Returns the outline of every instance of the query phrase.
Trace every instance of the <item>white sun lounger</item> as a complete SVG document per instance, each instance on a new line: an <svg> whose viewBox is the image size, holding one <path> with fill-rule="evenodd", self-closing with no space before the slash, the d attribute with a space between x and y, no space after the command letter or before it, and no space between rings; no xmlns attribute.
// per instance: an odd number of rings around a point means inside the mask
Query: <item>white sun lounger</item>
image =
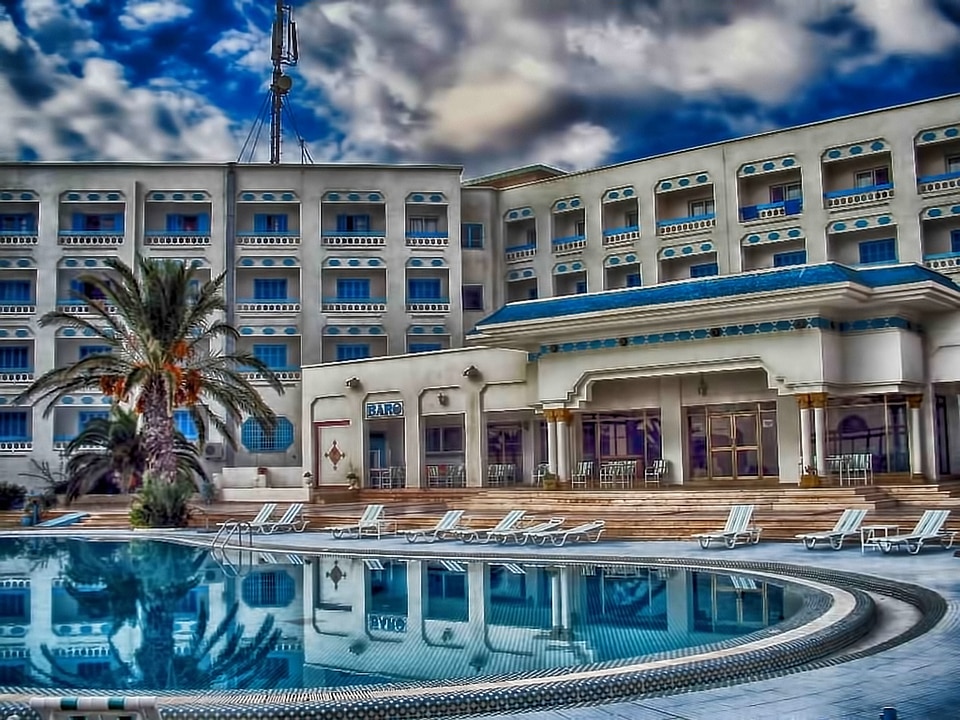
<svg viewBox="0 0 960 720"><path fill-rule="evenodd" d="M245 529L253 531L253 529L265 524L276 509L278 503L270 502L263 505L253 519L248 521L243 520L231 519L217 524L221 529L239 526Z"/></svg>
<svg viewBox="0 0 960 720"><path fill-rule="evenodd" d="M302 532L310 521L300 518L304 505L303 503L293 503L287 509L279 520L275 521L266 520L260 523L254 522L250 522L250 530L264 534L271 534L281 532Z"/></svg>
<svg viewBox="0 0 960 720"><path fill-rule="evenodd" d="M943 526L950 514L950 510L926 510L911 533L887 537L879 536L871 538L864 544L868 547L879 547L885 554L904 546L908 553L916 555L926 543L935 541L940 543L943 548L948 549L952 547L956 532L943 530Z"/></svg>
<svg viewBox="0 0 960 720"><path fill-rule="evenodd" d="M850 536L854 536L858 534L867 510L863 509L846 509L837 522L832 530L799 534L794 537L800 540L806 549L813 550L819 541L826 541L835 550L840 550L845 539Z"/></svg>
<svg viewBox="0 0 960 720"><path fill-rule="evenodd" d="M511 529L500 531L494 531L490 533L490 539L502 544L507 544L511 539L519 544L525 544L528 539L528 534L546 531L558 528L564 522L565 518L561 517L554 517L547 520L543 521L524 527L515 527Z"/></svg>
<svg viewBox="0 0 960 720"><path fill-rule="evenodd" d="M490 542L492 533L503 532L511 529L517 525L522 519L527 512L524 510L512 510L499 521L493 528L475 529L466 528L455 532L454 536L463 541L468 543L475 542L486 543Z"/></svg>
<svg viewBox="0 0 960 720"><path fill-rule="evenodd" d="M413 543L421 539L432 542L450 537L455 537L458 530L462 530L460 524L465 510L448 510L432 528L411 529L400 531L406 538L408 542Z"/></svg>
<svg viewBox="0 0 960 720"><path fill-rule="evenodd" d="M716 532L696 534L692 536L698 540L702 548L708 548L713 540L723 541L727 548L733 548L737 545L750 543L755 544L759 542L761 528L751 526L750 524L754 508L754 504L742 504L731 507L724 529Z"/></svg>
<svg viewBox="0 0 960 720"><path fill-rule="evenodd" d="M576 542L584 541L595 543L599 541L604 530L605 520L596 520L568 528L558 528L534 532L528 532L526 536L528 540L540 545L545 545L549 542L556 546L563 546L568 540Z"/></svg>
<svg viewBox="0 0 960 720"><path fill-rule="evenodd" d="M357 523L351 525L330 527L325 529L330 531L333 538L338 539L346 537L355 537L359 538L365 535L371 535L380 538L388 526L388 522L383 517L385 507L381 504L372 504L367 506Z"/></svg>

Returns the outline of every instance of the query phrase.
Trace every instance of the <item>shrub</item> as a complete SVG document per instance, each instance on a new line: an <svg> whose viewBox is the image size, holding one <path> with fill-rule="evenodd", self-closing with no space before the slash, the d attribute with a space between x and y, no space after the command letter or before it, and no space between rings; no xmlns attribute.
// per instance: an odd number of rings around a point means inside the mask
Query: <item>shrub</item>
<svg viewBox="0 0 960 720"><path fill-rule="evenodd" d="M27 492L25 487L17 484L6 482L0 482L0 510L11 510L22 506Z"/></svg>
<svg viewBox="0 0 960 720"><path fill-rule="evenodd" d="M172 527L185 527L188 523L190 514L188 502L195 490L194 485L188 481L182 480L172 483L148 478L133 500L130 513L130 522L135 527L167 528Z"/></svg>

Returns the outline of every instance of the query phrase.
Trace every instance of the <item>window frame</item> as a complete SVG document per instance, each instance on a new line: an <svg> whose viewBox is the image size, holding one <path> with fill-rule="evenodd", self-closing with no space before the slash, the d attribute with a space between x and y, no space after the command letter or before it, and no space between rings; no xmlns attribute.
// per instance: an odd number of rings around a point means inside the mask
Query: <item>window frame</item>
<svg viewBox="0 0 960 720"><path fill-rule="evenodd" d="M371 230L371 216L367 213L357 213L353 214L347 213L339 213L337 216L337 232L355 232L353 233L368 232Z"/></svg>
<svg viewBox="0 0 960 720"><path fill-rule="evenodd" d="M484 285L480 284L467 284L462 286L462 309L465 311L483 311L485 307ZM470 297L470 293L479 293L478 296L474 296L470 299L475 299L479 297L479 302L468 303L468 297Z"/></svg>
<svg viewBox="0 0 960 720"><path fill-rule="evenodd" d="M415 354L427 352L436 352L443 349L443 344L440 342L425 342L416 340L412 341L408 340L408 345L407 350L408 354Z"/></svg>
<svg viewBox="0 0 960 720"><path fill-rule="evenodd" d="M424 451L426 455L447 455L463 453L465 445L464 438L464 429L462 425L438 425L424 428Z"/></svg>
<svg viewBox="0 0 960 720"><path fill-rule="evenodd" d="M442 282L440 278L415 278L407 278L407 298L411 301L436 301L442 298ZM431 294L423 291L426 288L436 291Z"/></svg>
<svg viewBox="0 0 960 720"><path fill-rule="evenodd" d="M11 409L0 409L0 441L9 442L22 442L31 440L32 436L31 420L27 410L17 410ZM11 425L22 425L22 434L16 434L11 432Z"/></svg>
<svg viewBox="0 0 960 720"><path fill-rule="evenodd" d="M693 218L702 217L709 217L715 215L716 211L716 204L714 198L703 198L701 199L689 201L688 206L689 217ZM696 212L697 206L702 206L703 210L702 212Z"/></svg>
<svg viewBox="0 0 960 720"><path fill-rule="evenodd" d="M883 238L874 240L865 240L858 243L858 257L860 265L871 265L894 264L898 263L897 242L896 238ZM884 256L878 259L865 259L865 254L868 254L880 248L891 249L891 253L883 253Z"/></svg>
<svg viewBox="0 0 960 720"><path fill-rule="evenodd" d="M854 189L866 189L891 184L891 175L889 165L881 165L868 169L857 171L854 175ZM883 182L879 182L878 173L886 173L886 180ZM861 184L861 178L869 177L871 183L867 184Z"/></svg>
<svg viewBox="0 0 960 720"><path fill-rule="evenodd" d="M718 263L714 261L715 262L692 264L689 269L691 279L698 278L714 277L719 275ZM707 271L708 267L711 271Z"/></svg>
<svg viewBox="0 0 960 720"><path fill-rule="evenodd" d="M807 251L805 250L799 250L785 251L773 254L773 268L788 267L799 265L805 265L807 262Z"/></svg>
<svg viewBox="0 0 960 720"><path fill-rule="evenodd" d="M31 370L30 353L30 345L2 345L0 348L0 372L24 372Z"/></svg>
<svg viewBox="0 0 960 720"><path fill-rule="evenodd" d="M27 233L36 231L36 220L34 215L30 213L4 213L0 215L0 233L5 232L20 232Z"/></svg>
<svg viewBox="0 0 960 720"><path fill-rule="evenodd" d="M960 154L956 155L945 155L945 171L947 174L960 173Z"/></svg>
<svg viewBox="0 0 960 720"><path fill-rule="evenodd" d="M194 441L199 438L199 431L195 422L189 410L185 409L175 409L173 415L175 429L179 431L187 440Z"/></svg>
<svg viewBox="0 0 960 720"><path fill-rule="evenodd" d="M288 367L288 346L283 343L255 343L252 347L252 354L269 368L273 370L284 369ZM276 358L270 358L271 355L276 355Z"/></svg>
<svg viewBox="0 0 960 720"><path fill-rule="evenodd" d="M461 247L468 249L481 249L484 247L485 233L485 227L483 223L461 223Z"/></svg>
<svg viewBox="0 0 960 720"><path fill-rule="evenodd" d="M371 282L369 278L336 278L336 296L338 300L369 300L371 297L370 288Z"/></svg>
<svg viewBox="0 0 960 720"><path fill-rule="evenodd" d="M342 362L366 359L371 356L369 343L337 343L335 347L336 359L337 362ZM352 353L347 352L348 348L359 352L359 354ZM348 354L352 357L342 357Z"/></svg>
<svg viewBox="0 0 960 720"><path fill-rule="evenodd" d="M284 416L278 416L276 425L272 432L267 433L259 423L252 417L248 417L241 425L241 443L248 453L255 454L280 454L285 453L294 445L295 435L295 429L293 423ZM265 445L268 438L272 444Z"/></svg>
<svg viewBox="0 0 960 720"><path fill-rule="evenodd" d="M407 216L407 232L410 234L435 234L439 233L439 216L423 215Z"/></svg>
<svg viewBox="0 0 960 720"><path fill-rule="evenodd" d="M287 278L254 278L253 283L253 291L254 299L260 301L276 301L288 299L288 293L289 291ZM266 289L271 287L282 288L283 292L281 297L272 291L267 293ZM258 292L259 287L262 291Z"/></svg>
<svg viewBox="0 0 960 720"><path fill-rule="evenodd" d="M0 302L13 303L33 303L33 283L29 280L19 279L6 279L0 280ZM26 292L19 292L26 288ZM14 289L19 290L14 293Z"/></svg>
<svg viewBox="0 0 960 720"><path fill-rule="evenodd" d="M797 182L783 183L769 186L769 203L784 203L789 201L802 199L802 182ZM779 191L780 199L775 199L775 191Z"/></svg>

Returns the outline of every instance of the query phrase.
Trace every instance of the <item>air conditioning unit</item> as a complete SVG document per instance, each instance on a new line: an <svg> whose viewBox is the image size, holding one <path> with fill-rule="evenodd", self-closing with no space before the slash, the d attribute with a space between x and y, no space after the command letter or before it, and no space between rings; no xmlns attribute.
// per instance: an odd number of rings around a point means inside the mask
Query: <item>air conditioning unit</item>
<svg viewBox="0 0 960 720"><path fill-rule="evenodd" d="M224 456L224 448L222 443L207 443L204 447L204 458L207 460L222 460Z"/></svg>

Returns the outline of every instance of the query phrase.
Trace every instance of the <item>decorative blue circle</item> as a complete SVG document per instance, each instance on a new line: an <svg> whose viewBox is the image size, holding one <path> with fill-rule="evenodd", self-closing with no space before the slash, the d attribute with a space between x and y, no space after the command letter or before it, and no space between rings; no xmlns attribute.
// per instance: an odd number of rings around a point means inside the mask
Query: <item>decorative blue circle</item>
<svg viewBox="0 0 960 720"><path fill-rule="evenodd" d="M378 267L381 263L382 262L378 259L376 258L372 258L368 260L368 266L373 267Z"/></svg>
<svg viewBox="0 0 960 720"><path fill-rule="evenodd" d="M526 217L531 215L533 211L529 208L524 208L521 212L522 216Z"/></svg>
<svg viewBox="0 0 960 720"><path fill-rule="evenodd" d="M276 196L272 193L263 193L263 197L262 195L264 201L274 201Z"/></svg>
<svg viewBox="0 0 960 720"><path fill-rule="evenodd" d="M838 149L834 149L832 150L831 150L827 153L828 157L834 159L839 158L842 154L840 150Z"/></svg>
<svg viewBox="0 0 960 720"><path fill-rule="evenodd" d="M181 201L185 200L185 194L183 193L178 192L172 194L172 199L175 201Z"/></svg>
<svg viewBox="0 0 960 720"><path fill-rule="evenodd" d="M868 226L869 225L869 221L865 219L859 219L854 222L854 226L858 228L864 228Z"/></svg>
<svg viewBox="0 0 960 720"><path fill-rule="evenodd" d="M198 193L200 192L196 193L193 193L191 197L194 201L202 201L206 199L206 195L203 193Z"/></svg>
<svg viewBox="0 0 960 720"><path fill-rule="evenodd" d="M615 199L619 197L619 192L615 191L610 191L608 194L608 199Z"/></svg>
<svg viewBox="0 0 960 720"><path fill-rule="evenodd" d="M663 253L664 257L673 257L675 254L675 250L672 248L666 248Z"/></svg>
<svg viewBox="0 0 960 720"><path fill-rule="evenodd" d="M532 269L525 269L523 272L523 277L531 277L535 274L534 273Z"/></svg>
<svg viewBox="0 0 960 720"><path fill-rule="evenodd" d="M433 333L436 334L442 334L446 332L445 328L442 326L434 326L433 329Z"/></svg>
<svg viewBox="0 0 960 720"><path fill-rule="evenodd" d="M4 193L0 193L0 200L5 201L9 201L13 199L13 195L11 193L5 192Z"/></svg>
<svg viewBox="0 0 960 720"><path fill-rule="evenodd" d="M753 165L748 165L743 168L743 173L746 174L751 174L755 173L756 169Z"/></svg>
<svg viewBox="0 0 960 720"><path fill-rule="evenodd" d="M437 203L443 202L443 198L442 196L437 194L434 194L430 196L430 202Z"/></svg>
<svg viewBox="0 0 960 720"><path fill-rule="evenodd" d="M921 139L926 142L932 141L936 139L936 132L926 132L921 135Z"/></svg>
<svg viewBox="0 0 960 720"><path fill-rule="evenodd" d="M877 223L880 225L887 225L891 223L893 219L888 216L883 216L879 218L878 217Z"/></svg>
<svg viewBox="0 0 960 720"><path fill-rule="evenodd" d="M863 150L862 146L856 145L852 146L849 150L850 155L857 155L862 154Z"/></svg>
<svg viewBox="0 0 960 720"><path fill-rule="evenodd" d="M410 265L414 267L419 267L423 266L423 260L419 258L415 258L410 261Z"/></svg>
<svg viewBox="0 0 960 720"><path fill-rule="evenodd" d="M578 207L581 203L582 202L578 199L572 199L570 203L571 207Z"/></svg>
<svg viewBox="0 0 960 720"><path fill-rule="evenodd" d="M70 268L78 266L78 262L79 261L74 258L67 258L64 262L65 267L70 267Z"/></svg>
<svg viewBox="0 0 960 720"><path fill-rule="evenodd" d="M94 398L90 396L83 396L81 399L81 403L86 405L93 404L94 402Z"/></svg>
<svg viewBox="0 0 960 720"><path fill-rule="evenodd" d="M708 175L704 174L701 174L696 177L696 181L699 183L705 183L709 180Z"/></svg>
<svg viewBox="0 0 960 720"><path fill-rule="evenodd" d="M339 328L335 326L328 326L327 329L327 333L331 335L336 335L340 334L340 328Z"/></svg>
<svg viewBox="0 0 960 720"><path fill-rule="evenodd" d="M327 199L332 201L336 201L340 200L340 196L339 193L335 193L331 192L332 193L328 193Z"/></svg>
<svg viewBox="0 0 960 720"><path fill-rule="evenodd" d="M1 261L0 259L0 267L7 268L11 266L11 261L6 259L2 259Z"/></svg>
<svg viewBox="0 0 960 720"><path fill-rule="evenodd" d="M355 326L353 326L348 328L347 332L352 335L356 335L360 334L360 328Z"/></svg>
<svg viewBox="0 0 960 720"><path fill-rule="evenodd" d="M618 265L620 262L620 258L614 256L614 257L609 258L609 262L608 260L610 266Z"/></svg>
<svg viewBox="0 0 960 720"><path fill-rule="evenodd" d="M9 334L7 330L5 329L0 329L0 337L8 337Z"/></svg>
<svg viewBox="0 0 960 720"><path fill-rule="evenodd" d="M768 171L772 170L775 168L775 164L772 162L768 161L768 162L763 163L762 168L763 170Z"/></svg>
<svg viewBox="0 0 960 720"><path fill-rule="evenodd" d="M702 243L700 246L700 250L704 252L707 252L713 249L713 247L711 243Z"/></svg>
<svg viewBox="0 0 960 720"><path fill-rule="evenodd" d="M687 178L682 178L678 181L678 185L682 187L686 187L690 184L690 180Z"/></svg>
<svg viewBox="0 0 960 720"><path fill-rule="evenodd" d="M794 238L799 237L801 234L801 230L796 228L795 228L788 230L787 234L789 237Z"/></svg>
<svg viewBox="0 0 960 720"><path fill-rule="evenodd" d="M628 197L634 195L634 189L632 188L627 188L623 190L623 195Z"/></svg>
<svg viewBox="0 0 960 720"><path fill-rule="evenodd" d="M627 263L631 263L636 262L637 258L638 257L634 254L629 254L625 256L625 260Z"/></svg>
<svg viewBox="0 0 960 720"><path fill-rule="evenodd" d="M368 331L368 334L373 335L378 335L382 333L382 329L378 326L371 326Z"/></svg>
<svg viewBox="0 0 960 720"><path fill-rule="evenodd" d="M567 266L562 264L557 266L556 271L558 273L565 273L567 270Z"/></svg>
<svg viewBox="0 0 960 720"><path fill-rule="evenodd" d="M292 193L286 192L281 195L281 199L288 202L294 200L296 196Z"/></svg>
<svg viewBox="0 0 960 720"><path fill-rule="evenodd" d="M240 334L243 335L253 335L255 330L251 327L242 327L240 330Z"/></svg>
<svg viewBox="0 0 960 720"><path fill-rule="evenodd" d="M573 263L572 268L574 271L581 270L583 267L581 263L580 262L577 262Z"/></svg>
<svg viewBox="0 0 960 720"><path fill-rule="evenodd" d="M254 266L255 262L253 258L243 258L240 264L245 267L249 267Z"/></svg>
<svg viewBox="0 0 960 720"><path fill-rule="evenodd" d="M566 209L567 205L566 202L561 201L561 202L556 203L556 209L558 210L562 210Z"/></svg>
<svg viewBox="0 0 960 720"><path fill-rule="evenodd" d="M15 330L15 336L19 338L29 337L30 334L29 331L23 328L19 328Z"/></svg>
<svg viewBox="0 0 960 720"><path fill-rule="evenodd" d="M275 262L273 258L263 258L262 261L262 266L266 267L270 267L274 265Z"/></svg>
<svg viewBox="0 0 960 720"><path fill-rule="evenodd" d="M685 254L692 254L693 252L693 247L691 246L684 246L682 249L682 253Z"/></svg>
<svg viewBox="0 0 960 720"><path fill-rule="evenodd" d="M244 201L254 201L257 197L252 193L247 192L242 194L240 198Z"/></svg>
<svg viewBox="0 0 960 720"><path fill-rule="evenodd" d="M664 190L668 190L672 188L672 183L668 181L663 181L665 182L662 182L660 187Z"/></svg>
<svg viewBox="0 0 960 720"><path fill-rule="evenodd" d="M442 259L438 258L433 258L435 259L431 260L431 265L434 267L442 267L444 266L444 262Z"/></svg>
<svg viewBox="0 0 960 720"><path fill-rule="evenodd" d="M101 199L99 194L97 193L89 193L86 198L90 201L98 201Z"/></svg>
<svg viewBox="0 0 960 720"><path fill-rule="evenodd" d="M518 217L518 213L516 211L512 211L508 213L508 218L510 219L514 219Z"/></svg>
<svg viewBox="0 0 960 720"><path fill-rule="evenodd" d="M108 396L105 396L101 398L101 404L107 405L112 403L112 398Z"/></svg>
<svg viewBox="0 0 960 720"><path fill-rule="evenodd" d="M76 335L78 331L74 328L67 328L63 330L63 335L66 337L72 337Z"/></svg>
<svg viewBox="0 0 960 720"><path fill-rule="evenodd" d="M296 259L291 257L283 258L282 264L287 267L292 267L296 265Z"/></svg>
<svg viewBox="0 0 960 720"><path fill-rule="evenodd" d="M960 205L955 205L950 208L951 213L954 214L960 214Z"/></svg>
<svg viewBox="0 0 960 720"><path fill-rule="evenodd" d="M289 326L284 328L284 334L289 335L296 335L297 333L297 328L292 326Z"/></svg>
<svg viewBox="0 0 960 720"><path fill-rule="evenodd" d="M782 164L783 167L791 167L796 164L796 160L793 158L790 157L783 159Z"/></svg>
<svg viewBox="0 0 960 720"><path fill-rule="evenodd" d="M510 280L514 280L519 278L519 273L515 271L513 271L508 274L508 279Z"/></svg>
<svg viewBox="0 0 960 720"><path fill-rule="evenodd" d="M412 197L412 201L415 202L420 203L424 201L424 196L421 194L414 194Z"/></svg>
<svg viewBox="0 0 960 720"><path fill-rule="evenodd" d="M412 333L415 334L421 334L425 333L425 328L421 326L414 326L412 329Z"/></svg>
<svg viewBox="0 0 960 720"><path fill-rule="evenodd" d="M359 194L355 193L351 193L347 195L348 200L355 202L358 201L362 198Z"/></svg>
<svg viewBox="0 0 960 720"><path fill-rule="evenodd" d="M749 236L748 235L747 241L752 244L760 242L761 238L759 235L754 234Z"/></svg>
<svg viewBox="0 0 960 720"><path fill-rule="evenodd" d="M842 231L846 229L846 224L842 222L838 222L833 225L833 229L838 231Z"/></svg>
<svg viewBox="0 0 960 720"><path fill-rule="evenodd" d="M772 241L774 241L779 240L781 236L779 232L773 231L775 232L770 232L768 235L768 239Z"/></svg>
<svg viewBox="0 0 960 720"><path fill-rule="evenodd" d="M880 141L874 141L870 147L873 151L879 151L885 149L885 144Z"/></svg>
<svg viewBox="0 0 960 720"><path fill-rule="evenodd" d="M336 258L333 258L328 261L328 266L335 267L339 267L341 264L341 260L340 260Z"/></svg>
<svg viewBox="0 0 960 720"><path fill-rule="evenodd" d="M97 267L98 263L96 259L92 258L89 258L84 261L84 265L87 267Z"/></svg>
<svg viewBox="0 0 960 720"><path fill-rule="evenodd" d="M70 201L80 201L81 197L79 193L69 193L66 198ZM163 199L162 195L156 196L155 194L154 199Z"/></svg>
<svg viewBox="0 0 960 720"><path fill-rule="evenodd" d="M960 133L960 129L953 127L944 130L944 136L952 138L958 136Z"/></svg>
<svg viewBox="0 0 960 720"><path fill-rule="evenodd" d="M347 264L351 267L357 267L361 264L359 259L355 258L352 258L347 261Z"/></svg>
<svg viewBox="0 0 960 720"><path fill-rule="evenodd" d="M276 332L275 328L271 327L264 327L263 330L263 334L266 335L274 335Z"/></svg>
<svg viewBox="0 0 960 720"><path fill-rule="evenodd" d="M381 196L377 193L370 193L368 196L368 200L372 202L377 202L381 200Z"/></svg>

